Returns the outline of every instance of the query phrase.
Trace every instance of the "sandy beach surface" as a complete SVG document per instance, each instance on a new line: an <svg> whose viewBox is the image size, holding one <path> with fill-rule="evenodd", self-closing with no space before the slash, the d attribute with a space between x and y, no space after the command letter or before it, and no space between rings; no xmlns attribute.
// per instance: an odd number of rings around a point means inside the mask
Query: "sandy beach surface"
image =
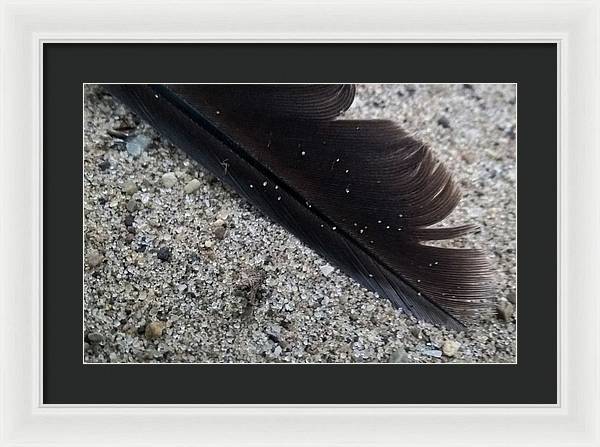
<svg viewBox="0 0 600 447"><path fill-rule="evenodd" d="M447 223L477 223L482 229L449 245L485 248L489 253L499 280L496 311L477 320L461 333L419 322L367 290L327 262L218 181L204 169L124 108L98 85L86 85L84 107L84 362L119 363L325 362L434 363L503 363L516 361L516 85L424 84L359 84L355 102L345 116L355 118L386 118L394 120L427 144L456 177L464 197ZM124 142L122 132L136 135Z"/></svg>

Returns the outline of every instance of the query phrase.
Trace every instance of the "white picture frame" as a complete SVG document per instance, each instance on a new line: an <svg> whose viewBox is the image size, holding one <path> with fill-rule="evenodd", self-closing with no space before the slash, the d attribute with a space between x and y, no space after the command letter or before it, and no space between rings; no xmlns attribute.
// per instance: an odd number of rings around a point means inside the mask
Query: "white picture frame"
<svg viewBox="0 0 600 447"><path fill-rule="evenodd" d="M600 184L600 2L580 0L564 1L540 0L500 1L477 0L375 1L196 1L15 1L0 0L2 29L0 199L0 446L115 445L361 445L415 445L600 446L600 278L599 272ZM556 42L559 50L558 167L558 298L559 401L557 405L363 405L351 406L153 405L44 405L42 401L41 358L42 340L42 45L48 42ZM542 148L523 148L538 151L540 157L556 156Z"/></svg>

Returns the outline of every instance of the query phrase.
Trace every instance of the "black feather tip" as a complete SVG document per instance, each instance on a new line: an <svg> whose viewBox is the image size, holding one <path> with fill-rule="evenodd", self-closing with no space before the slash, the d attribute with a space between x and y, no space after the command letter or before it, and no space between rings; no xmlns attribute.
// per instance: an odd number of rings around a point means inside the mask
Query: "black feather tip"
<svg viewBox="0 0 600 447"><path fill-rule="evenodd" d="M395 306L420 319L454 329L463 329L465 322L489 308L495 296L494 274L485 252L477 249L438 248L422 242L456 238L474 230L473 224L450 228L431 228L450 214L459 202L460 193L447 170L434 157L430 149L406 133L395 122L380 120L347 120L338 118L353 102L356 87L350 85L110 85L109 90L133 111L271 218L367 288L390 300Z"/></svg>

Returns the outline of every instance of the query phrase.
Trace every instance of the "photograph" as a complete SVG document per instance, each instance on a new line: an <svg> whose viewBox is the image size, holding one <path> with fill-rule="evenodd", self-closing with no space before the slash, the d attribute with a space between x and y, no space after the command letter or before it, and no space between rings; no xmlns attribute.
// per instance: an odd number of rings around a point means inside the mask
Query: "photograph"
<svg viewBox="0 0 600 447"><path fill-rule="evenodd" d="M83 364L399 364L478 364L517 363L517 130L517 83L372 84L82 84L83 130L83 272Z"/></svg>

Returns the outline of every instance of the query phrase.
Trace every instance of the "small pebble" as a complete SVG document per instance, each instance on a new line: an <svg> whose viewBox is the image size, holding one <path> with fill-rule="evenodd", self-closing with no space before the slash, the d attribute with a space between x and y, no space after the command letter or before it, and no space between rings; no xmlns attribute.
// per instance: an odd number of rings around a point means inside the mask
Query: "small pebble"
<svg viewBox="0 0 600 447"><path fill-rule="evenodd" d="M510 321L514 311L514 306L508 300L504 299L500 299L496 307L497 312L499 317L505 321Z"/></svg>
<svg viewBox="0 0 600 447"><path fill-rule="evenodd" d="M125 140L129 138L129 134L126 133L118 130L116 129L109 129L108 131L107 129L107 134L112 137L120 139Z"/></svg>
<svg viewBox="0 0 600 447"><path fill-rule="evenodd" d="M204 247L207 248L212 248L213 246L213 242L209 240L208 240L204 242Z"/></svg>
<svg viewBox="0 0 600 447"><path fill-rule="evenodd" d="M217 214L217 217L219 220L226 221L229 216L229 211L225 209L221 209Z"/></svg>
<svg viewBox="0 0 600 447"><path fill-rule="evenodd" d="M184 190L185 194L190 194L198 190L201 186L201 182L197 179L193 179L185 185Z"/></svg>
<svg viewBox="0 0 600 447"><path fill-rule="evenodd" d="M174 186L177 182L177 178L175 174L176 173L170 172L163 174L161 181L162 180L163 185L167 188L170 188Z"/></svg>
<svg viewBox="0 0 600 447"><path fill-rule="evenodd" d="M422 339L422 330L418 327L411 327L410 330L411 334L416 338L418 339Z"/></svg>
<svg viewBox="0 0 600 447"><path fill-rule="evenodd" d="M133 182L131 181L129 181L125 183L123 187L123 190L126 194L131 195L135 194L138 190L138 189L137 185Z"/></svg>
<svg viewBox="0 0 600 447"><path fill-rule="evenodd" d="M320 267L320 269L321 273L325 276L329 276L335 269L331 265L327 264L325 265Z"/></svg>
<svg viewBox="0 0 600 447"><path fill-rule="evenodd" d="M459 349L460 349L461 345L460 343L454 340L448 340L443 343L441 348L444 355L448 356L449 357L453 357L457 354Z"/></svg>
<svg viewBox="0 0 600 447"><path fill-rule="evenodd" d="M509 302L513 304L516 304L517 297L515 292L516 291L512 290L508 292L507 297L506 297Z"/></svg>
<svg viewBox="0 0 600 447"><path fill-rule="evenodd" d="M139 156L145 151L152 141L148 136L144 135L138 135L128 140L126 144L126 148L128 153L135 157Z"/></svg>
<svg viewBox="0 0 600 447"><path fill-rule="evenodd" d="M217 239L222 240L223 240L226 234L227 230L225 226L221 225L222 226L216 226L214 230L214 234Z"/></svg>
<svg viewBox="0 0 600 447"><path fill-rule="evenodd" d="M102 254L96 250L91 250L88 254L86 258L88 266L94 268L98 266L103 262L104 258Z"/></svg>
<svg viewBox="0 0 600 447"><path fill-rule="evenodd" d="M389 363L409 363L410 359L404 348L401 348L396 351L390 356Z"/></svg>
<svg viewBox="0 0 600 447"><path fill-rule="evenodd" d="M172 258L172 253L170 248L166 247L162 247L158 250L157 255L157 257L161 260L167 262L169 262Z"/></svg>
<svg viewBox="0 0 600 447"><path fill-rule="evenodd" d="M441 358L443 353L442 352L441 350L422 350L423 354L434 357L439 358Z"/></svg>
<svg viewBox="0 0 600 447"><path fill-rule="evenodd" d="M95 332L91 332L93 333L89 333L87 339L92 343L100 343L104 341L104 337L102 334Z"/></svg>
<svg viewBox="0 0 600 447"><path fill-rule="evenodd" d="M145 330L145 334L146 338L151 339L155 339L161 337L164 329L165 328L165 324L163 322L159 321L155 321L146 325Z"/></svg>
<svg viewBox="0 0 600 447"><path fill-rule="evenodd" d="M105 160L100 163L99 164L98 166L101 171L104 171L110 168L111 164L110 163L108 160Z"/></svg>
<svg viewBox="0 0 600 447"><path fill-rule="evenodd" d="M471 152L466 151L461 154L461 156L462 160L466 163L470 165L476 162L476 156Z"/></svg>
<svg viewBox="0 0 600 447"><path fill-rule="evenodd" d="M447 118L443 117L441 117L437 120L437 124L444 128L450 128L450 124Z"/></svg>
<svg viewBox="0 0 600 447"><path fill-rule="evenodd" d="M133 215L129 214L125 217L124 222L126 227L132 226L133 224L135 219Z"/></svg>
<svg viewBox="0 0 600 447"><path fill-rule="evenodd" d="M126 209L131 213L137 210L138 208L138 202L133 198L132 198L127 202L126 207Z"/></svg>

